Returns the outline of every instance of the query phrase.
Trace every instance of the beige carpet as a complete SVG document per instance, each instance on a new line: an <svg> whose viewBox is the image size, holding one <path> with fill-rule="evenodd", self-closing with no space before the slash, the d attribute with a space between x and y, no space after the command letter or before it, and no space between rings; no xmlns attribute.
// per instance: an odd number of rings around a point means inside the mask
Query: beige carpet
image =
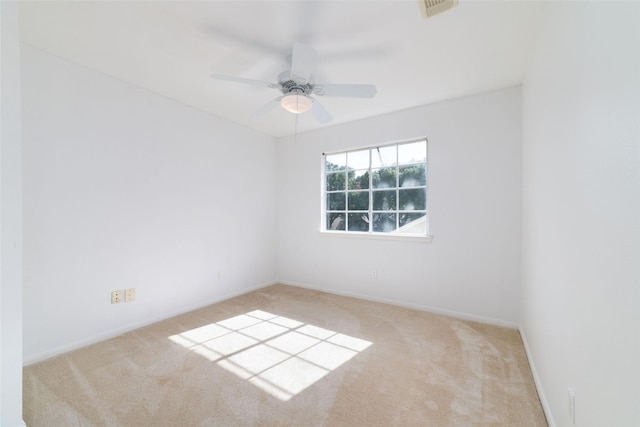
<svg viewBox="0 0 640 427"><path fill-rule="evenodd" d="M403 308L282 285L276 285L200 309L28 367L24 368L24 419L29 427L44 426L276 426L547 426L519 335L513 330L464 321Z"/></svg>

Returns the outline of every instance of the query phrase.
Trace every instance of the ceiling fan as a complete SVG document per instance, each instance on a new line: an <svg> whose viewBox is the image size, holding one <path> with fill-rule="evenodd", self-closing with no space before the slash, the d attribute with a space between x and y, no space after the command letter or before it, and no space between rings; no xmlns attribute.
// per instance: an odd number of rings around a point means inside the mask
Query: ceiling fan
<svg viewBox="0 0 640 427"><path fill-rule="evenodd" d="M319 84L315 82L312 72L317 56L317 51L309 46L295 42L290 58L290 69L279 74L275 83L227 75L215 74L210 77L217 79L260 86L279 90L283 94L274 99L257 111L255 114L262 114L279 105L287 111L298 114L303 113L310 110L317 121L324 124L330 121L332 117L328 111L311 95L335 97L373 98L377 91L375 85L367 84Z"/></svg>

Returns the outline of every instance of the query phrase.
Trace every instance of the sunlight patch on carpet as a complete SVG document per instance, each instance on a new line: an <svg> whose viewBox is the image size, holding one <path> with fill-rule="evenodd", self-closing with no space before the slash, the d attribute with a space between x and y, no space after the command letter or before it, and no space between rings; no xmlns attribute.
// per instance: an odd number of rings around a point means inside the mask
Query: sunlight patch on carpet
<svg viewBox="0 0 640 427"><path fill-rule="evenodd" d="M178 334L170 336L170 340L202 356L275 397L281 400L286 401L313 384L370 346L371 342L260 310L256 310Z"/></svg>

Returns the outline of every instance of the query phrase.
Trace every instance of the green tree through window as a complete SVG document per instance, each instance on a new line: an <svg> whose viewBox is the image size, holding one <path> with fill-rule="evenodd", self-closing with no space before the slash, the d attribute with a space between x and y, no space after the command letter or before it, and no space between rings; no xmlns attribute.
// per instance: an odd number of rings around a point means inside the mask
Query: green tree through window
<svg viewBox="0 0 640 427"><path fill-rule="evenodd" d="M427 222L427 139L413 142L329 154L325 154L323 228L327 231L364 233L377 233L401 235L426 236L428 231Z"/></svg>

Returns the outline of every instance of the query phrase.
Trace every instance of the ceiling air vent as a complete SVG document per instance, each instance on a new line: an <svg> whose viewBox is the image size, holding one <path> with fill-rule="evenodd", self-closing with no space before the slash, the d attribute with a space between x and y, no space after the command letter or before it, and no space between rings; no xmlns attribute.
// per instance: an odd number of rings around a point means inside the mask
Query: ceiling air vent
<svg viewBox="0 0 640 427"><path fill-rule="evenodd" d="M445 11L454 7L458 5L458 0L424 0L425 7L426 9L426 13L427 17L430 17Z"/></svg>

